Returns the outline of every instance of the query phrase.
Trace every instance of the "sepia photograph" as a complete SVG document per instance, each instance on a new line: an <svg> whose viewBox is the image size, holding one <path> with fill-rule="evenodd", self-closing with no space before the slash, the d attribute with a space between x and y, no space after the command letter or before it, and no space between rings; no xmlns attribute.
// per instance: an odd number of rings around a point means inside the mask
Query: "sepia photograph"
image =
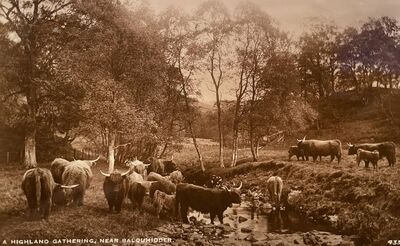
<svg viewBox="0 0 400 246"><path fill-rule="evenodd" d="M212 246L285 246L298 245L321 246L372 246L400 245L400 40L400 0L64 0L0 0L0 245L118 246L141 245Z"/></svg>

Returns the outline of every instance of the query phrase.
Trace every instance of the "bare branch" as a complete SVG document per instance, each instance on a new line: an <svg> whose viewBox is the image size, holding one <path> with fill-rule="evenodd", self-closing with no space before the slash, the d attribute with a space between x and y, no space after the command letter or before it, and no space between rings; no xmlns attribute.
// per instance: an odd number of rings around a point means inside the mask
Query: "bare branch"
<svg viewBox="0 0 400 246"><path fill-rule="evenodd" d="M129 142L127 143L115 146L114 149L118 149L118 148L127 146L133 143Z"/></svg>

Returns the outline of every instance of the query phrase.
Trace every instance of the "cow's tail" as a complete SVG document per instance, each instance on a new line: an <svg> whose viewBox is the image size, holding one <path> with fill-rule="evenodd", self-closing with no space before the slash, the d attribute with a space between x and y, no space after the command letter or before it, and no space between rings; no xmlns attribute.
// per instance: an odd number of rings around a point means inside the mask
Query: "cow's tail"
<svg viewBox="0 0 400 246"><path fill-rule="evenodd" d="M36 201L37 208L39 211L40 207L41 193L41 181L40 179L41 177L39 169L36 169L35 172L35 185Z"/></svg>

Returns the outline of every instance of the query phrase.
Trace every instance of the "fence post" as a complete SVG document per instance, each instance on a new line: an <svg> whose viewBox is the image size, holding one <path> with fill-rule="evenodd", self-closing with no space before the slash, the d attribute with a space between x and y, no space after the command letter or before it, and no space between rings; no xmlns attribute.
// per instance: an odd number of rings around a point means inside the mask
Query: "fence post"
<svg viewBox="0 0 400 246"><path fill-rule="evenodd" d="M10 159L10 155L8 154L10 154L7 150L6 159L6 163L8 166Z"/></svg>

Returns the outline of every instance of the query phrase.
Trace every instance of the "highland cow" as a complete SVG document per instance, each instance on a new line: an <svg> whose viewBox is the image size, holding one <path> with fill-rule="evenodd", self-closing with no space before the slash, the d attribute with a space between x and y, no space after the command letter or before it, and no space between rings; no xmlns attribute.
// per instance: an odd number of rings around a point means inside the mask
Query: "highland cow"
<svg viewBox="0 0 400 246"><path fill-rule="evenodd" d="M115 171L110 174L105 173L100 171L105 178L103 185L103 190L109 206L109 212L112 213L115 208L115 212L119 213L121 211L121 207L126 196L129 188L129 180L128 176L131 170L124 173L120 173L119 171Z"/></svg>
<svg viewBox="0 0 400 246"><path fill-rule="evenodd" d="M71 189L79 186L79 184L69 185L70 186L61 185L55 182L50 171L51 170L40 168L34 168L26 171L23 177L22 184L22 188L27 199L29 210L30 208L30 215L33 216L34 212L38 209L40 213L41 217L47 220L52 206L52 202L58 203L65 200L65 194L64 189Z"/></svg>
<svg viewBox="0 0 400 246"><path fill-rule="evenodd" d="M205 213L210 213L211 224L214 224L214 219L217 215L219 220L223 225L223 212L234 203L238 204L241 203L240 191L241 185L237 188L231 190L213 189L203 187L190 184L182 184L177 185L176 194L176 198L175 209L177 212L180 205L180 210L181 218L183 223L189 223L187 216L188 211L189 207L200 212Z"/></svg>

